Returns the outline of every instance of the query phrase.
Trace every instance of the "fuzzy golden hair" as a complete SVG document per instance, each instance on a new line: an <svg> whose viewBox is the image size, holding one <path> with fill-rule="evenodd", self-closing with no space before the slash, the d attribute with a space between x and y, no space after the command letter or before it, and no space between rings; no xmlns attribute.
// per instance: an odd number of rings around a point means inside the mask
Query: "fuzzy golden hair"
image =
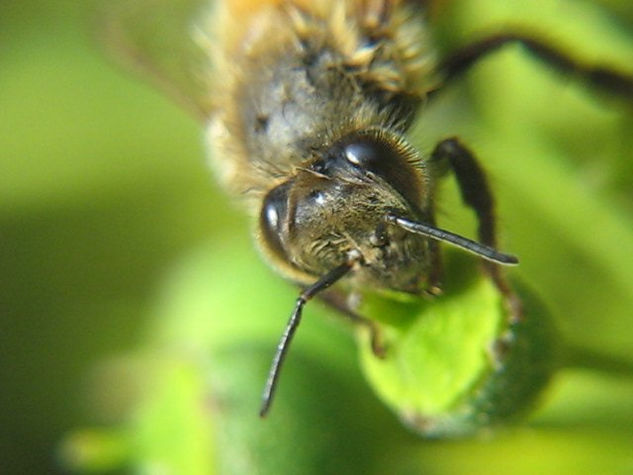
<svg viewBox="0 0 633 475"><path fill-rule="evenodd" d="M265 0L227 0L219 3L203 29L207 35L210 61L212 65L210 86L215 112L209 121L207 137L212 151L212 164L217 171L220 179L231 191L239 193L250 192L259 195L308 158L292 146L268 150L263 146L254 151L247 146L252 131L243 124L244 92L259 87L259 77L273 74L278 62L289 56L305 54L305 46L328 48L334 52L332 63L324 67L342 71L342 85L335 83L332 88L340 87L347 110L343 112L333 104L329 106L332 112L321 128L305 131L314 134L324 147L350 131L378 127L394 127L394 116L362 97L358 84L369 84L387 97L401 95L420 98L435 84L433 76L433 52L425 30L424 11L411 1L397 0ZM377 39L368 43L367 38Z"/></svg>

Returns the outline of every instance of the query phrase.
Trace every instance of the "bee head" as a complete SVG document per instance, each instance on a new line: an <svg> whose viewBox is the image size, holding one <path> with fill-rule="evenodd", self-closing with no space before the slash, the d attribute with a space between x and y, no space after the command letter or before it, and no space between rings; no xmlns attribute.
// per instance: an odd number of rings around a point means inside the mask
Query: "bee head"
<svg viewBox="0 0 633 475"><path fill-rule="evenodd" d="M427 220L423 204L428 201L424 169L416 163L416 153L400 138L377 131L351 133L330 146L289 179L270 191L264 201L260 216L261 240L265 251L277 266L290 277L301 275L308 281L320 276L354 256L359 263L351 275L359 284L408 292L418 293L429 270L431 247L427 238L388 224L384 217L391 213L417 220Z"/></svg>

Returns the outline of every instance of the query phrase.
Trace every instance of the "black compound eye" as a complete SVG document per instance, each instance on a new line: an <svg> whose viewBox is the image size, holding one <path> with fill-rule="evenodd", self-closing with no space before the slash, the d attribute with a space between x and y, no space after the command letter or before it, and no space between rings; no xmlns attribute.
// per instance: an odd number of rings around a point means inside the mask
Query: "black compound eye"
<svg viewBox="0 0 633 475"><path fill-rule="evenodd" d="M310 165L311 170L326 176L335 176L339 174L351 173L358 173L359 169L363 171L373 171L380 166L381 162L390 157L386 156L393 152L383 143L370 136L361 136L355 135L342 140L340 143L334 145L324 157L314 162Z"/></svg>
<svg viewBox="0 0 633 475"><path fill-rule="evenodd" d="M277 187L270 191L264 200L260 216L260 228L262 232L262 237L269 248L279 255L284 257L285 253L283 242L283 235L288 213L288 191L290 187L290 183L286 183Z"/></svg>
<svg viewBox="0 0 633 475"><path fill-rule="evenodd" d="M343 152L345 159L352 164L364 168L371 169L380 159L381 152L383 152L377 144L372 141L358 141L347 144L344 148Z"/></svg>

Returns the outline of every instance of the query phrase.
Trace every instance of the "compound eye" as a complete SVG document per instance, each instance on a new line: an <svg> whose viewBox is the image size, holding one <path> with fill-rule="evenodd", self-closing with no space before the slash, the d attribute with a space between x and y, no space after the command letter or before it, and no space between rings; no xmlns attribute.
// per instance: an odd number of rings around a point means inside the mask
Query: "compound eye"
<svg viewBox="0 0 633 475"><path fill-rule="evenodd" d="M285 252L283 243L288 211L288 192L290 184L285 183L270 191L264 200L260 216L260 228L262 232L262 236L267 246L277 254L281 256L285 256Z"/></svg>
<svg viewBox="0 0 633 475"><path fill-rule="evenodd" d="M378 177L389 185L411 203L415 204L420 202L422 189L420 179L423 173L413 165L416 156L412 149L406 146L399 138L357 133L344 138L337 151L338 164L344 161L348 168L352 166L356 173L362 173L373 178Z"/></svg>
<svg viewBox="0 0 633 475"><path fill-rule="evenodd" d="M347 161L354 165L365 168L372 168L372 165L378 162L381 150L378 149L377 144L372 141L357 141L347 144L344 148L343 152Z"/></svg>

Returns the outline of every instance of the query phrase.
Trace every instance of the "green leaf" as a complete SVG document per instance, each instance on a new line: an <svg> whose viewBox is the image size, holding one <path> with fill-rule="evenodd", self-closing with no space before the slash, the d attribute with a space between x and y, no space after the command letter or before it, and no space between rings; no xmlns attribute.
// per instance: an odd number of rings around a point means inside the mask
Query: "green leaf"
<svg viewBox="0 0 633 475"><path fill-rule="evenodd" d="M517 323L510 323L503 296L489 278L473 270L473 261L456 254L447 267L444 294L432 300L401 305L399 310L375 296L366 303L364 310L369 315L375 315L383 321L394 312L400 315L380 327L387 351L386 357L380 358L372 353L365 333L361 338L361 362L368 380L382 400L398 413L402 420L423 435L444 436L463 435L511 419L531 406L558 363L554 348L555 333L548 314L532 295L524 291L524 319ZM403 318L403 305L410 314Z"/></svg>

